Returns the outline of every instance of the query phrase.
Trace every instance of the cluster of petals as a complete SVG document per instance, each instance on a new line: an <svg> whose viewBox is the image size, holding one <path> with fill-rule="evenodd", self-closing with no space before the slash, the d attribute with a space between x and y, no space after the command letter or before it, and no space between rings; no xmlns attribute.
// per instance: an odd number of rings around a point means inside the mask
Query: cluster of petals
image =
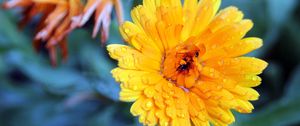
<svg viewBox="0 0 300 126"><path fill-rule="evenodd" d="M121 84L120 100L133 103L130 110L133 115L139 117L139 121L144 125L179 126L189 126L228 125L236 121L231 111L236 111L242 113L250 113L254 108L250 102L259 99L259 93L252 88L261 84L261 79L258 75L267 67L267 63L260 59L244 56L246 54L262 46L262 39L255 37L245 37L246 33L254 26L251 20L243 18L243 13L236 8L231 6L219 11L218 10L222 0L186 0L183 2L180 0L143 0L143 4L136 7L131 11L132 22L128 21L124 22L120 27L120 31L124 39L129 45L112 44L107 46L110 56L118 61L118 67L112 70L113 77Z"/></svg>
<svg viewBox="0 0 300 126"><path fill-rule="evenodd" d="M3 7L7 9L14 8L21 8L22 12L22 19L19 25L22 27L35 18L39 17L39 21L36 30L37 32L34 39L33 44L37 50L43 42L46 42L46 46L49 50L49 53L53 64L57 63L56 62L56 55L57 47L62 49L62 54L63 58L67 58L67 35L76 28L81 27L87 23L91 19L89 18L94 18L94 24L93 37L96 37L101 28L101 40L103 43L108 39L109 33L109 28L111 21L111 13L114 7L115 7L119 23L122 22L122 6L120 0L88 0L84 1L80 0L9 0L4 3Z"/></svg>

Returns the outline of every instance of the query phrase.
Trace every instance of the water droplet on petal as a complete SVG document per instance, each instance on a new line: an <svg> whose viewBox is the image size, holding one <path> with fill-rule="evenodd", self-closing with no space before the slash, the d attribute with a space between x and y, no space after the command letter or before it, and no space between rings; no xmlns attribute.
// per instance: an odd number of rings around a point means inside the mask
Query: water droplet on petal
<svg viewBox="0 0 300 126"><path fill-rule="evenodd" d="M155 116L158 117L160 116L160 113L159 112L155 112Z"/></svg>
<svg viewBox="0 0 300 126"><path fill-rule="evenodd" d="M167 99L166 101L165 99L165 104L170 105L174 104L173 103L171 100Z"/></svg>
<svg viewBox="0 0 300 126"><path fill-rule="evenodd" d="M171 92L170 90L170 95L174 95L175 92L172 90Z"/></svg>
<svg viewBox="0 0 300 126"><path fill-rule="evenodd" d="M239 35L242 36L243 36L244 33L243 32L239 32Z"/></svg>
<svg viewBox="0 0 300 126"><path fill-rule="evenodd" d="M251 78L251 76L249 75L245 75L245 79L250 80Z"/></svg>
<svg viewBox="0 0 300 126"><path fill-rule="evenodd" d="M150 88L148 88L144 90L145 95L150 98L152 98L153 97L155 92L154 93L154 89Z"/></svg>
<svg viewBox="0 0 300 126"><path fill-rule="evenodd" d="M128 74L128 78L133 78L134 76L134 74Z"/></svg>
<svg viewBox="0 0 300 126"><path fill-rule="evenodd" d="M221 66L224 64L224 61L222 60L217 63Z"/></svg>
<svg viewBox="0 0 300 126"><path fill-rule="evenodd" d="M146 123L147 124L151 124L151 121L147 120Z"/></svg>
<svg viewBox="0 0 300 126"><path fill-rule="evenodd" d="M124 32L128 34L130 31L130 29L126 28L125 27Z"/></svg>
<svg viewBox="0 0 300 126"><path fill-rule="evenodd" d="M210 91L210 89L204 89L202 90L204 94L205 93L206 93Z"/></svg>
<svg viewBox="0 0 300 126"><path fill-rule="evenodd" d="M146 104L147 109L148 108L151 108L153 105L152 101L148 101Z"/></svg>
<svg viewBox="0 0 300 126"><path fill-rule="evenodd" d="M145 84L149 84L150 82L148 77L144 76L141 77L143 78L141 78L143 83Z"/></svg>
<svg viewBox="0 0 300 126"><path fill-rule="evenodd" d="M213 73L208 74L211 76L209 77L214 77L216 75Z"/></svg>
<svg viewBox="0 0 300 126"><path fill-rule="evenodd" d="M128 50L124 47L122 47L121 50L122 52L126 52Z"/></svg>
<svg viewBox="0 0 300 126"><path fill-rule="evenodd" d="M140 116L139 119L141 122L144 122L145 118L145 116Z"/></svg>
<svg viewBox="0 0 300 126"><path fill-rule="evenodd" d="M135 91L138 90L138 86L135 85L131 88Z"/></svg>
<svg viewBox="0 0 300 126"><path fill-rule="evenodd" d="M217 48L217 45L215 44L210 47L213 49Z"/></svg>
<svg viewBox="0 0 300 126"><path fill-rule="evenodd" d="M222 85L218 85L217 88L218 90L222 89L223 86Z"/></svg>
<svg viewBox="0 0 300 126"><path fill-rule="evenodd" d="M234 62L239 62L241 60L238 58L234 58Z"/></svg>
<svg viewBox="0 0 300 126"><path fill-rule="evenodd" d="M234 46L229 46L229 49L234 49Z"/></svg>
<svg viewBox="0 0 300 126"><path fill-rule="evenodd" d="M259 79L255 76L253 77L252 78L253 81L257 81Z"/></svg>
<svg viewBox="0 0 300 126"><path fill-rule="evenodd" d="M166 122L162 124L165 126L168 126L169 124L170 123Z"/></svg>
<svg viewBox="0 0 300 126"><path fill-rule="evenodd" d="M185 117L185 114L182 113L178 115L178 117L183 118Z"/></svg>
<svg viewBox="0 0 300 126"><path fill-rule="evenodd" d="M116 75L118 76L115 76L116 80L117 81L121 81L120 75L119 77L117 73Z"/></svg>
<svg viewBox="0 0 300 126"><path fill-rule="evenodd" d="M214 72L214 69L212 68L209 69L210 72Z"/></svg>

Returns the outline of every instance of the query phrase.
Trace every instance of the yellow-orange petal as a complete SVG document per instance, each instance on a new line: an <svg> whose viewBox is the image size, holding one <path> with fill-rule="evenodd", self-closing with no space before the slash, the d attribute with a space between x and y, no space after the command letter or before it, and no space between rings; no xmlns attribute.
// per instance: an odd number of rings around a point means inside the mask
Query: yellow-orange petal
<svg viewBox="0 0 300 126"><path fill-rule="evenodd" d="M208 27L208 28L204 34L211 34L217 31L227 25L228 25L241 21L243 17L243 13L236 8L237 7L228 7L223 10L220 11L214 18L210 23Z"/></svg>
<svg viewBox="0 0 300 126"><path fill-rule="evenodd" d="M237 104L238 102L237 106L234 107L234 109L241 113L251 113L254 108L252 104L248 101L246 100L236 99Z"/></svg>
<svg viewBox="0 0 300 126"><path fill-rule="evenodd" d="M201 35L199 39L202 40L199 42L202 42L205 46L206 50L206 54L201 58L204 60L209 60L207 59L217 58L221 56L225 53L226 55L226 53L222 48L227 45L233 44L239 42L241 38L245 36L245 35L253 26L253 22L250 20L242 20L242 21L229 25L226 26L220 29L213 34L209 35L204 35L206 34Z"/></svg>
<svg viewBox="0 0 300 126"><path fill-rule="evenodd" d="M155 71L159 71L160 67L160 63L154 60L150 59L146 57L141 53L128 46L116 44L112 44L107 47L107 48L111 57L118 60L120 62L118 63L121 68L136 70L143 70L155 72Z"/></svg>
<svg viewBox="0 0 300 126"><path fill-rule="evenodd" d="M135 48L145 53L148 53L148 51L156 55L154 56L151 57L161 57L161 50L163 50L161 47L163 46L154 41L144 32L137 26L134 24L130 22L125 22L121 25L120 30L120 32L124 39ZM155 59L159 59L161 58L157 58Z"/></svg>
<svg viewBox="0 0 300 126"><path fill-rule="evenodd" d="M119 96L120 96L120 100L130 102L137 100L142 94L142 91L139 91L132 89L124 87L124 84L121 84L121 90Z"/></svg>
<svg viewBox="0 0 300 126"><path fill-rule="evenodd" d="M217 60L210 60L205 62L206 65L214 68L224 74L228 76L232 75L236 75L253 74L259 74L266 68L268 64L264 61L256 58L250 57L239 57L235 58L224 58Z"/></svg>
<svg viewBox="0 0 300 126"><path fill-rule="evenodd" d="M212 123L215 125L226 125L231 123L235 121L235 119L231 111L229 110L225 110L221 108L217 107L214 107L206 109L208 110L208 113L211 119L212 118L215 120L212 120Z"/></svg>
<svg viewBox="0 0 300 126"><path fill-rule="evenodd" d="M201 0L199 3L197 12L196 16L194 20L194 25L192 27L190 36L196 36L203 32L207 27L208 25L214 17L220 6L221 2L221 0ZM183 38L186 38L184 35Z"/></svg>
<svg viewBox="0 0 300 126"><path fill-rule="evenodd" d="M234 89L230 89L230 92L234 93L239 99L253 101L258 100L259 96L260 96L258 92L252 88L244 87L237 85Z"/></svg>
<svg viewBox="0 0 300 126"><path fill-rule="evenodd" d="M133 89L134 90L143 90L144 88L155 84L163 79L158 73L148 72L145 71L131 70L119 68L116 68L111 71L111 72L114 78L116 78L116 80L124 84L124 87Z"/></svg>
<svg viewBox="0 0 300 126"><path fill-rule="evenodd" d="M207 120L203 121L200 119L196 117L192 117L191 119L194 125L197 126L210 126L209 122Z"/></svg>
<svg viewBox="0 0 300 126"><path fill-rule="evenodd" d="M260 48L263 44L263 40L259 38L253 37L248 37L250 38L245 38L241 40L240 41L240 42L232 44L233 45L229 45L223 48L224 51L225 49L224 57L232 57L241 56L246 54L256 49ZM242 47L244 48L241 48Z"/></svg>

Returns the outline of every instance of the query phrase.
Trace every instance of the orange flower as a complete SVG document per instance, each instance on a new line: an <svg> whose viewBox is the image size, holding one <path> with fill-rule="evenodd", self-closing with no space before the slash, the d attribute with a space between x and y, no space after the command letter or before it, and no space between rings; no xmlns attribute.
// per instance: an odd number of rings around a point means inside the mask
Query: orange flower
<svg viewBox="0 0 300 126"><path fill-rule="evenodd" d="M242 113L250 113L254 108L250 102L258 99L259 95L252 87L258 86L261 82L261 78L257 76L266 68L267 64L265 61L252 57L242 56L262 46L262 39L254 37L244 38L245 34L251 29L253 25L252 21L243 18L243 13L234 7L229 7L216 14L222 0L186 0L182 6L181 0L143 0L143 4L134 8L131 13L133 22L126 22L120 26L120 31L123 37L129 44L129 46L116 44L108 45L108 49L110 56L118 61L118 67L112 70L113 77L121 84L120 100L130 102L134 102L130 111L135 116L139 116L139 121L145 125L184 126L207 126L211 124L216 125L228 125L234 122L235 120L231 110L235 110Z"/></svg>
<svg viewBox="0 0 300 126"><path fill-rule="evenodd" d="M66 39L68 34L73 30L78 27L83 26L90 18L93 13L95 13L95 23L93 35L94 38L101 27L101 38L103 43L107 40L109 33L110 17L112 9L115 4L119 21L122 22L122 13L121 2L118 0L88 0L85 6L81 0L11 0L4 3L3 6L8 9L11 8L19 7L23 8L23 18L20 24L21 27L28 23L34 16L41 14L42 16L39 23L37 27L37 32L34 41L34 45L37 50L41 42L47 42L46 46L49 50L52 63L55 64L56 62L56 47L59 46L62 50L64 60L67 56L67 43Z"/></svg>
<svg viewBox="0 0 300 126"><path fill-rule="evenodd" d="M77 17L76 18L76 19L80 19L79 21L75 21L75 25L82 26L87 22L94 12L95 14L95 18L94 16L95 23L93 33L93 37L96 37L97 33L99 30L100 26L102 26L101 29L101 36L102 42L105 42L107 39L109 35L109 28L111 21L111 17L110 17L113 6L114 5L116 6L116 10L119 24L120 23L124 21L123 20L121 17L123 17L122 11L122 6L120 0L88 0L88 1L84 9L82 14Z"/></svg>

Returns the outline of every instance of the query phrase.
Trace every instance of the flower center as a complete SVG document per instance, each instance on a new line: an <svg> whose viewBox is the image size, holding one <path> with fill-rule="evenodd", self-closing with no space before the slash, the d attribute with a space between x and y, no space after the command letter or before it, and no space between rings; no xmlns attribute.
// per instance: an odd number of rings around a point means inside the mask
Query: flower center
<svg viewBox="0 0 300 126"><path fill-rule="evenodd" d="M200 71L202 67L199 59L205 50L205 49L200 47L193 44L181 44L169 50L166 53L164 61L162 68L162 73L166 79L173 82L175 84L179 87L181 88L188 89L192 87L198 81L200 77Z"/></svg>

